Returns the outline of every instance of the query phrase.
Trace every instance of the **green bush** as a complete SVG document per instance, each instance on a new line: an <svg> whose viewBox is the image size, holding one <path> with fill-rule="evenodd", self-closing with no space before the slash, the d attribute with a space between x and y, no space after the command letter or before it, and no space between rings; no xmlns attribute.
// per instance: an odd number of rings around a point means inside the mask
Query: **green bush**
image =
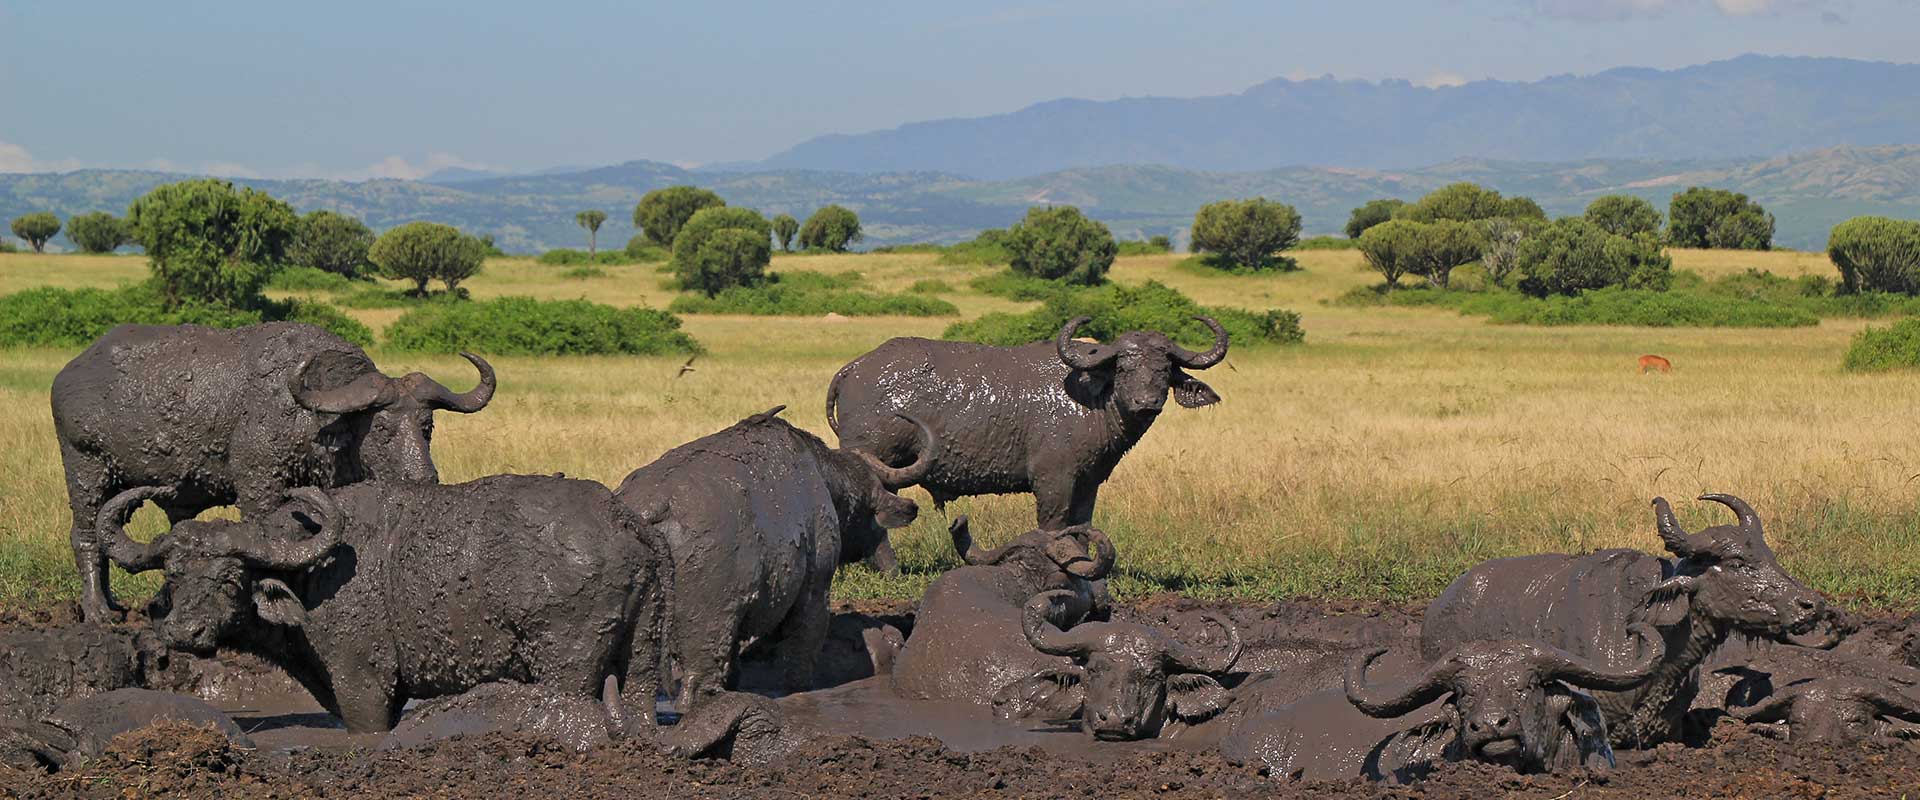
<svg viewBox="0 0 1920 800"><path fill-rule="evenodd" d="M1774 225L1773 217L1745 195L1725 190L1692 187L1671 197L1667 240L1675 247L1765 250L1770 248Z"/></svg>
<svg viewBox="0 0 1920 800"><path fill-rule="evenodd" d="M1662 225L1662 215L1652 203L1641 198L1627 195L1609 195L1598 198L1588 205L1584 213L1586 219L1610 234L1628 236L1643 234L1658 236Z"/></svg>
<svg viewBox="0 0 1920 800"><path fill-rule="evenodd" d="M765 218L751 209L719 206L704 209L694 214L682 227L673 244L673 268L681 286L702 291L711 297L724 288L757 282L771 258L769 239L771 225ZM744 230L748 235L727 237L730 241L703 259L702 250L721 230ZM725 266L723 256L746 259L735 269L715 270L715 266ZM748 240L757 238L757 247Z"/></svg>
<svg viewBox="0 0 1920 800"><path fill-rule="evenodd" d="M1617 286L1631 289L1666 290L1672 281L1671 260L1652 237L1644 234L1629 238L1611 234L1583 218L1563 218L1547 225L1526 240L1520 248L1518 269L1522 277L1519 283L1521 290L1537 297L1552 295L1572 295L1586 290Z"/></svg>
<svg viewBox="0 0 1920 800"><path fill-rule="evenodd" d="M1145 256L1165 254L1170 251L1170 246L1165 246L1149 241L1128 240L1116 242L1116 256ZM1164 239L1166 237L1155 237Z"/></svg>
<svg viewBox="0 0 1920 800"><path fill-rule="evenodd" d="M388 230L376 240L369 253L370 260L378 266L383 277L414 282L416 296L426 297L428 281L435 280L443 282L449 294L457 291L459 282L480 272L485 258L485 248L482 242L452 226L429 222L413 222Z"/></svg>
<svg viewBox="0 0 1920 800"><path fill-rule="evenodd" d="M1530 198L1522 196L1516 196L1503 199L1500 205L1499 218L1530 220L1542 222L1547 221L1547 216L1544 210L1537 202Z"/></svg>
<svg viewBox="0 0 1920 800"><path fill-rule="evenodd" d="M1394 199L1377 199L1368 202L1352 211L1345 228L1348 240L1356 240L1370 228L1393 219L1407 204L1404 200Z"/></svg>
<svg viewBox="0 0 1920 800"><path fill-rule="evenodd" d="M29 244L36 253L43 252L45 244L61 230L61 224L57 216L49 212L37 212L23 215L12 220L10 226L13 234Z"/></svg>
<svg viewBox="0 0 1920 800"><path fill-rule="evenodd" d="M1153 248L1158 252L1165 253L1170 253L1173 249L1173 244L1171 238L1166 235L1153 235L1147 240L1147 244Z"/></svg>
<svg viewBox="0 0 1920 800"><path fill-rule="evenodd" d="M954 287L942 280L936 279L921 279L912 284L908 291L917 294L948 294L956 291Z"/></svg>
<svg viewBox="0 0 1920 800"><path fill-rule="evenodd" d="M1203 349L1212 345L1212 332L1192 317L1196 315L1212 316L1226 328L1235 346L1299 343L1305 336L1297 313L1278 309L1256 312L1235 308L1204 308L1170 287L1151 281L1137 287L1112 285L1056 291L1041 308L1025 313L995 313L951 325L942 338L1006 346L1018 345L1052 338L1069 319L1086 315L1093 319L1081 329L1081 334L1108 341L1129 330L1150 330L1164 332L1186 347Z"/></svg>
<svg viewBox="0 0 1920 800"><path fill-rule="evenodd" d="M1210 254L1227 266L1251 269L1292 268L1297 265L1277 255L1298 242L1302 218L1292 206L1257 197L1245 200L1225 200L1207 204L1198 211L1194 220L1192 252Z"/></svg>
<svg viewBox="0 0 1920 800"><path fill-rule="evenodd" d="M0 237L0 253L18 253L18 248L12 242Z"/></svg>
<svg viewBox="0 0 1920 800"><path fill-rule="evenodd" d="M680 320L667 312L649 309L617 308L582 300L546 301L523 297L511 297L485 301L423 304L405 313L386 330L386 345L397 350L448 354L465 350L498 355L582 355L605 354L648 355L701 352L700 346L680 329Z"/></svg>
<svg viewBox="0 0 1920 800"><path fill-rule="evenodd" d="M1389 291L1397 288L1400 277L1415 270L1419 262L1423 224L1406 220L1394 219L1371 226L1358 238L1356 245L1371 268L1380 273L1385 279L1384 288Z"/></svg>
<svg viewBox="0 0 1920 800"><path fill-rule="evenodd" d="M864 237L857 214L851 210L838 205L828 205L817 210L798 231L799 245L805 250L823 250L831 252L845 252L850 245L861 241Z"/></svg>
<svg viewBox="0 0 1920 800"><path fill-rule="evenodd" d="M157 186L133 202L126 217L134 238L144 247L167 306L202 302L241 308L258 301L261 288L282 261L299 225L292 207L252 188L238 190L229 182L216 179L198 179Z"/></svg>
<svg viewBox="0 0 1920 800"><path fill-rule="evenodd" d="M1290 250L1303 251L1348 250L1359 248L1356 238L1345 238L1337 236L1324 235L1304 238L1294 245Z"/></svg>
<svg viewBox="0 0 1920 800"><path fill-rule="evenodd" d="M630 239L626 246L622 251L629 263L645 263L668 262L671 257L670 249L655 245L646 240L645 235L637 235Z"/></svg>
<svg viewBox="0 0 1920 800"><path fill-rule="evenodd" d="M1013 255L1006 247L1008 231L1001 229L988 229L980 232L974 239L942 248L938 263L956 265L990 265L1009 264Z"/></svg>
<svg viewBox="0 0 1920 800"><path fill-rule="evenodd" d="M672 248L681 228L698 212L705 209L726 206L725 201L713 192L692 186L675 186L652 191L646 194L636 206L632 220L635 228L639 229L646 243L663 248Z"/></svg>
<svg viewBox="0 0 1920 800"><path fill-rule="evenodd" d="M1421 288L1388 292L1363 288L1353 290L1334 301L1341 305L1387 305L1404 307L1451 308L1465 315L1487 317L1492 323L1549 326L1585 325L1606 326L1762 328L1799 327L1818 324L1819 316L1806 309L1762 299L1752 299L1695 291L1649 291L1612 287L1585 292L1576 297L1558 296L1536 298L1511 290L1468 292Z"/></svg>
<svg viewBox="0 0 1920 800"><path fill-rule="evenodd" d="M132 243L131 233L126 222L104 211L72 216L66 226L68 238L82 251L88 253L109 253L121 247Z"/></svg>
<svg viewBox="0 0 1920 800"><path fill-rule="evenodd" d="M767 274L767 280L790 289L817 290L849 290L861 288L866 284L865 276L857 271L848 271L830 274L811 270L790 270Z"/></svg>
<svg viewBox="0 0 1920 800"><path fill-rule="evenodd" d="M168 307L157 287L144 283L113 290L39 288L0 297L0 346L85 347L119 324L175 325L192 324L229 328L278 320L301 322L322 326L361 346L372 346L372 332L363 325L326 305L307 301L262 304L256 309L242 309L188 302Z"/></svg>
<svg viewBox="0 0 1920 800"><path fill-rule="evenodd" d="M323 210L308 213L301 219L287 253L288 261L293 264L327 271L351 278L372 271L373 266L368 254L377 237L371 229L354 217Z"/></svg>
<svg viewBox="0 0 1920 800"><path fill-rule="evenodd" d="M1895 292L1910 295L1920 293L1920 222L1890 219L1883 217L1855 217L1836 226L1830 234L1828 253L1841 274L1843 284L1851 294L1868 291Z"/></svg>
<svg viewBox="0 0 1920 800"><path fill-rule="evenodd" d="M361 309L408 308L424 304L463 302L469 297L465 288L452 292L431 292L424 296L414 294L410 291L393 289L380 285L358 285L350 292L332 297L332 303L344 308Z"/></svg>
<svg viewBox="0 0 1920 800"><path fill-rule="evenodd" d="M622 266L643 262L627 250L606 251L595 254L571 248L559 248L543 252L535 259L536 263L552 266ZM642 255L656 255L659 257L643 259L647 262L666 258L664 251L649 247Z"/></svg>
<svg viewBox="0 0 1920 800"><path fill-rule="evenodd" d="M1499 192L1468 182L1459 182L1434 190L1417 201L1396 211L1393 218L1428 223L1440 220L1474 221L1504 216L1509 209Z"/></svg>
<svg viewBox="0 0 1920 800"><path fill-rule="evenodd" d="M1003 245L1011 256L1009 264L1015 273L1087 286L1101 284L1116 255L1117 246L1109 230L1104 224L1086 217L1074 206L1030 207L1023 220L1008 230Z"/></svg>
<svg viewBox="0 0 1920 800"><path fill-rule="evenodd" d="M308 266L286 266L275 272L266 284L266 288L284 291L307 292L319 291L324 292L346 292L354 288L354 282L342 274Z"/></svg>
<svg viewBox="0 0 1920 800"><path fill-rule="evenodd" d="M884 294L838 289L823 289L790 284L784 281L755 286L727 288L715 296L685 295L675 298L669 307L670 311L683 314L734 314L764 316L795 316L814 317L835 313L845 316L905 316L918 317L957 316L960 310L947 301L915 294Z"/></svg>
<svg viewBox="0 0 1920 800"><path fill-rule="evenodd" d="M1867 327L1855 335L1843 359L1844 370L1855 372L1881 372L1920 366L1920 319L1906 319L1885 328Z"/></svg>
<svg viewBox="0 0 1920 800"><path fill-rule="evenodd" d="M609 273L597 266L582 266L570 268L558 274L560 278L567 279L587 279L608 277Z"/></svg>
<svg viewBox="0 0 1920 800"><path fill-rule="evenodd" d="M968 282L972 289L988 295L1023 302L1044 300L1068 289L1059 282L1007 271L980 276Z"/></svg>

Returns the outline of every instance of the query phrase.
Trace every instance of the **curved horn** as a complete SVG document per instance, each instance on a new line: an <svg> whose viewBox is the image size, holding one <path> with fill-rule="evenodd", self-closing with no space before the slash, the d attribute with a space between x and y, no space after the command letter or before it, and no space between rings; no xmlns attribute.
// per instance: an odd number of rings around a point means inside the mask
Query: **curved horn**
<svg viewBox="0 0 1920 800"><path fill-rule="evenodd" d="M1057 334L1055 341L1057 354L1061 361L1071 368L1084 371L1098 369L1105 366L1119 355L1119 349L1094 345L1073 341L1076 328L1092 319L1087 316L1079 316L1068 321Z"/></svg>
<svg viewBox="0 0 1920 800"><path fill-rule="evenodd" d="M1079 631L1060 631L1046 618L1055 602L1070 603L1076 598L1072 591L1056 590L1039 594L1029 600L1022 609L1022 628L1027 640L1036 650L1044 654L1077 658L1084 658L1093 652L1096 638Z"/></svg>
<svg viewBox="0 0 1920 800"><path fill-rule="evenodd" d="M1617 669L1609 668L1555 647L1541 646L1535 662L1540 674L1550 679L1557 679L1579 688L1613 691L1630 689L1645 681L1665 655L1665 642L1650 624L1639 622L1629 627L1640 641L1640 656L1630 665Z"/></svg>
<svg viewBox="0 0 1920 800"><path fill-rule="evenodd" d="M1345 676L1345 692L1350 702L1365 714L1378 718L1398 717L1416 709L1452 691L1452 683L1459 669L1455 656L1450 654L1430 667L1420 678L1405 686L1390 690L1382 690L1366 684L1365 673L1372 662L1388 650L1383 647L1378 647L1364 653L1351 661Z"/></svg>
<svg viewBox="0 0 1920 800"><path fill-rule="evenodd" d="M1760 722L1784 718L1802 695L1805 689L1805 684L1783 686L1770 695L1751 705L1730 707L1726 709L1729 715L1744 722Z"/></svg>
<svg viewBox="0 0 1920 800"><path fill-rule="evenodd" d="M1230 670L1241 654L1243 645L1237 626L1215 615L1207 614L1202 619L1223 629L1228 637L1224 648L1212 653L1198 650L1178 641L1172 642L1167 655L1172 665L1184 671L1205 674L1224 674Z"/></svg>
<svg viewBox="0 0 1920 800"><path fill-rule="evenodd" d="M368 371L345 386L322 390L308 389L305 376L313 364L311 356L288 375L288 389L297 403L308 410L322 413L349 414L393 403L393 380L378 372Z"/></svg>
<svg viewBox="0 0 1920 800"><path fill-rule="evenodd" d="M1092 563L1085 569L1073 572L1076 576L1089 580L1101 580L1109 575L1116 561L1117 555L1115 548L1110 539L1101 529L1088 527L1088 542L1091 547ZM1236 636L1238 631L1231 631Z"/></svg>
<svg viewBox="0 0 1920 800"><path fill-rule="evenodd" d="M1697 551L1688 533L1679 524L1666 500L1662 497L1657 497L1653 500L1656 516L1658 534L1669 551L1683 558L1694 555Z"/></svg>
<svg viewBox="0 0 1920 800"><path fill-rule="evenodd" d="M918 483L930 470L933 464L937 441L931 429L925 422L903 413L895 413L896 416L915 425L919 433L918 452L915 461L903 467L891 467L865 451L855 451L870 467L889 490L904 488Z"/></svg>
<svg viewBox="0 0 1920 800"><path fill-rule="evenodd" d="M1739 498L1728 494L1710 493L1700 496L1698 500L1718 503L1731 509L1738 517L1739 527L1742 532L1754 536L1759 536L1763 535L1762 525L1757 515L1747 503Z"/></svg>
<svg viewBox="0 0 1920 800"><path fill-rule="evenodd" d="M251 537L230 547L231 554L259 567L278 570L297 570L306 568L325 556L340 543L343 526L337 506L322 490L311 487L301 487L288 492L291 498L307 505L310 517L317 517L322 529L309 537L293 539L272 537L263 542Z"/></svg>
<svg viewBox="0 0 1920 800"><path fill-rule="evenodd" d="M949 532L956 552L966 564L974 566L993 565L1004 556L1011 544L989 551L981 550L973 540L970 534L970 521L968 515L960 515L950 523Z"/></svg>
<svg viewBox="0 0 1920 800"><path fill-rule="evenodd" d="M169 536L164 534L149 543L144 544L131 540L123 526L143 501L172 495L172 488L148 486L129 489L118 494L101 507L95 518L95 531L106 536L106 555L128 573L137 573L160 568L170 547Z"/></svg>
<svg viewBox="0 0 1920 800"><path fill-rule="evenodd" d="M1181 367L1199 370L1211 367L1222 361L1228 352L1229 335L1222 325L1212 318L1205 316L1196 316L1192 318L1199 321L1212 330L1215 338L1214 347L1205 353L1197 354L1175 345L1170 352L1171 359Z"/></svg>
<svg viewBox="0 0 1920 800"><path fill-rule="evenodd" d="M432 408L463 413L473 413L485 408L494 396L497 384L494 370L484 359L471 353L461 351L460 355L474 365L480 375L478 384L466 393L455 393L431 378L424 378L415 389L415 397Z"/></svg>

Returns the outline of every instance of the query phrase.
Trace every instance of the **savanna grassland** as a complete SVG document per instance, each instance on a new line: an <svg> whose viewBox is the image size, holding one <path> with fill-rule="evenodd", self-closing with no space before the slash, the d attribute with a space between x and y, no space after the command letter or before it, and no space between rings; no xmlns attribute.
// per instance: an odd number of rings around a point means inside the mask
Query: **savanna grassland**
<svg viewBox="0 0 1920 800"><path fill-rule="evenodd" d="M1499 326L1442 309L1342 306L1327 301L1377 280L1353 250L1296 252L1303 271L1251 276L1217 274L1172 255L1121 258L1110 276L1124 284L1159 279L1204 304L1299 310L1309 337L1305 346L1234 350L1226 363L1201 375L1225 400L1208 410L1169 409L1102 491L1097 520L1121 549L1116 589L1125 595L1170 589L1201 595L1261 598L1307 595L1394 599L1432 596L1467 565L1493 556L1619 546L1656 547L1649 499L1667 495L1690 527L1730 520L1725 509L1689 500L1702 492L1733 492L1755 504L1784 563L1813 586L1860 605L1920 604L1920 442L1912 433L1920 374L1850 375L1839 370L1848 339L1868 322L1828 320L1813 328L1710 329ZM684 327L708 349L685 377L674 378L684 357L493 358L501 379L497 400L479 415L439 415L434 456L449 482L502 472L560 472L612 483L671 447L778 404L791 421L829 437L822 408L825 384L841 364L894 335L937 337L955 318L796 318L687 315ZM75 350L0 350L0 603L46 603L76 591L66 543L69 520L47 401L51 378ZM561 278L564 268L497 259L467 284L475 297L526 295L662 308L674 297L651 266L604 267L605 277ZM777 256L772 270L861 271L872 289L899 292L928 277L948 283L963 319L1023 305L966 290L968 279L1001 268L941 265L934 254ZM841 596L913 596L938 571L954 564L944 518L923 501L923 520L893 538L906 570L896 579L850 567L836 587ZM110 286L146 276L144 258L0 255L0 294L37 286ZM1677 251L1674 266L1709 276L1757 268L1788 276L1835 273L1822 254ZM1031 527L1030 497L962 499L947 511L972 515L976 536L995 544ZM423 370L461 390L473 379L464 361L374 350L387 373ZM1635 360L1645 352L1672 359L1672 375L1638 375ZM400 309L348 310L379 331ZM134 530L157 532L160 515L148 508Z"/></svg>

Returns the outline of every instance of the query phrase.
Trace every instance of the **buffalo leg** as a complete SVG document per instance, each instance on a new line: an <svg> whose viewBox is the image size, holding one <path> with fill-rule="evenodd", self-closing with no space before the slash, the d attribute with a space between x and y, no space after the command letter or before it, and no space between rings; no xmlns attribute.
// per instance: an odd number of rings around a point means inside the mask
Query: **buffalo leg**
<svg viewBox="0 0 1920 800"><path fill-rule="evenodd" d="M825 643L831 620L828 599L832 572L828 571L823 577L814 577L794 605L780 626L774 653L783 673L783 689L789 692L804 691L812 686L817 659Z"/></svg>
<svg viewBox="0 0 1920 800"><path fill-rule="evenodd" d="M680 670L681 687L676 701L677 711L683 715L690 714L696 705L726 690L737 657L742 613L736 601L714 606L688 608L698 603L677 602L671 634L676 643L674 658Z"/></svg>
<svg viewBox="0 0 1920 800"><path fill-rule="evenodd" d="M84 619L90 623L102 623L116 618L122 609L112 597L105 549L95 528L97 514L106 497L120 488L112 485L106 465L63 442L62 451L69 491L72 520L70 543L82 590L80 602Z"/></svg>
<svg viewBox="0 0 1920 800"><path fill-rule="evenodd" d="M1070 475L1036 475L1032 488L1036 503L1036 520L1038 529L1052 531L1060 530L1072 525L1073 507L1076 486L1074 476Z"/></svg>

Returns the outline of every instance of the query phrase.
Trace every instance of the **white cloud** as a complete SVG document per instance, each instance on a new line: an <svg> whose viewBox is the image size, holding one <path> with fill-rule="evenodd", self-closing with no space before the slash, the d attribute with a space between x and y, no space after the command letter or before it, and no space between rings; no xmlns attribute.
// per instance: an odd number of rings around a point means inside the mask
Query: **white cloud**
<svg viewBox="0 0 1920 800"><path fill-rule="evenodd" d="M341 169L306 163L283 167L258 167L231 161L205 161L197 163L185 163L166 158L152 158L135 164L132 168L182 174L205 175L229 178L264 179L314 178L353 181L384 179L418 180L442 169L455 167L480 170L499 169L489 165L469 160L452 153L431 152L416 160L393 154L367 166ZM116 165L98 165L71 158L48 160L37 159L23 146L0 141L0 173L32 173L65 172L92 167L111 168Z"/></svg>
<svg viewBox="0 0 1920 800"><path fill-rule="evenodd" d="M35 158L25 147L0 140L0 173L66 172L84 168L85 164L77 159L72 158L43 161Z"/></svg>
<svg viewBox="0 0 1920 800"><path fill-rule="evenodd" d="M368 167L355 170L336 171L329 174L311 175L307 177L326 177L343 180L361 180L382 178L408 180L418 180L442 169L459 168L480 170L495 169L488 165L471 161L454 154L442 152L433 152L417 163L399 155L388 156Z"/></svg>

